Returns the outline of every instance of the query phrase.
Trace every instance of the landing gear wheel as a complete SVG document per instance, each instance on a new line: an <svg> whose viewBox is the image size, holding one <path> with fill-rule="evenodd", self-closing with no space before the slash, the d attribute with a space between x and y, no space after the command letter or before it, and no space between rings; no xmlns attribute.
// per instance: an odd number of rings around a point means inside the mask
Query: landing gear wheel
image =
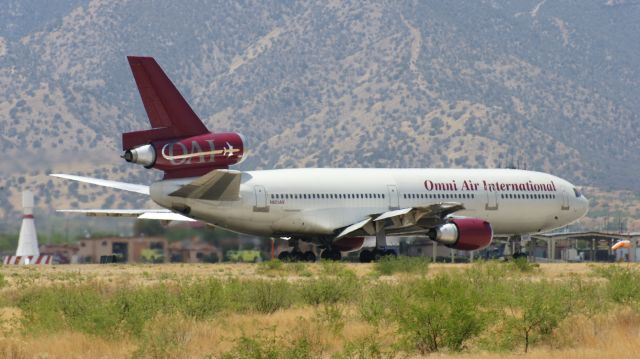
<svg viewBox="0 0 640 359"><path fill-rule="evenodd" d="M373 256L375 261L377 261L386 257L397 257L397 255L395 251L391 249L383 250L385 249L375 249L373 252Z"/></svg>
<svg viewBox="0 0 640 359"><path fill-rule="evenodd" d="M371 251L367 250L363 250L360 252L359 261L362 263L368 263L372 262L375 258L374 257L374 253Z"/></svg>
<svg viewBox="0 0 640 359"><path fill-rule="evenodd" d="M396 252L395 251L391 249L386 249L388 250L385 250L383 255L386 256L392 257L396 258L397 256Z"/></svg>
<svg viewBox="0 0 640 359"><path fill-rule="evenodd" d="M291 254L291 261L294 262L302 261L305 254L298 250L294 250Z"/></svg>
<svg viewBox="0 0 640 359"><path fill-rule="evenodd" d="M278 256L278 258L279 260L284 262L291 261L292 259L292 254L288 251L282 251Z"/></svg>
<svg viewBox="0 0 640 359"><path fill-rule="evenodd" d="M341 252L337 250L333 249L325 249L321 254L322 259L338 261L341 260Z"/></svg>
<svg viewBox="0 0 640 359"><path fill-rule="evenodd" d="M308 251L304 253L303 252L302 259L303 261L308 262L315 262L316 260L316 256L312 251Z"/></svg>

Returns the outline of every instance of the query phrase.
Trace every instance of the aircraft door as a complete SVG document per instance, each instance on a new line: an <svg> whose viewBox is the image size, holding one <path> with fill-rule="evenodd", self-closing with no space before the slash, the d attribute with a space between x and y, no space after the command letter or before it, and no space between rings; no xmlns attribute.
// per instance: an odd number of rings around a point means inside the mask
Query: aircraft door
<svg viewBox="0 0 640 359"><path fill-rule="evenodd" d="M398 209L399 207L399 197L396 185L387 185L388 189L389 207L391 209Z"/></svg>
<svg viewBox="0 0 640 359"><path fill-rule="evenodd" d="M497 192L492 191L488 191L487 193L486 191L487 200L485 205L485 209L488 210L497 210L498 208L498 196Z"/></svg>
<svg viewBox="0 0 640 359"><path fill-rule="evenodd" d="M267 196L266 190L265 190L264 186L259 185L255 185L254 188L255 199L254 206L254 211L261 211L265 212L268 211Z"/></svg>
<svg viewBox="0 0 640 359"><path fill-rule="evenodd" d="M561 211L562 210L569 210L570 208L570 202L569 196L567 192L563 190L561 195L562 201Z"/></svg>

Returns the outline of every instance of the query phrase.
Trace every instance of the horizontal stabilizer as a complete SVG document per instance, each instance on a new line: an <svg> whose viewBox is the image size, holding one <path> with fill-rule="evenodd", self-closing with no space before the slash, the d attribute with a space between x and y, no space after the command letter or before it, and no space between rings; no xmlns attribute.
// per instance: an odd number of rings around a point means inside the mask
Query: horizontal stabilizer
<svg viewBox="0 0 640 359"><path fill-rule="evenodd" d="M222 170L214 170L171 193L170 196L186 198L225 201L238 200L239 194L242 171Z"/></svg>
<svg viewBox="0 0 640 359"><path fill-rule="evenodd" d="M163 209L114 209L116 210L108 209L68 209L64 210L57 210L57 212L66 213L74 213L85 214L86 216L99 217L129 217L143 219L170 221L185 221L194 222L194 219Z"/></svg>
<svg viewBox="0 0 640 359"><path fill-rule="evenodd" d="M144 185L121 182L88 177L64 174L50 174L50 176L62 178L106 187L114 188L127 191L134 192L146 195L149 195L149 186Z"/></svg>

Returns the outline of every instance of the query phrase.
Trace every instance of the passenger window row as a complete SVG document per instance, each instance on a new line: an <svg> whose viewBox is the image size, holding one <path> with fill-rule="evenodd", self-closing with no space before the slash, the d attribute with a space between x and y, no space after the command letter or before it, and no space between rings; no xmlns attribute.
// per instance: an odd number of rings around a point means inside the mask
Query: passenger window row
<svg viewBox="0 0 640 359"><path fill-rule="evenodd" d="M468 199L475 198L475 194L466 193L462 194L458 193L454 194L427 194L421 193L417 194L405 194L403 195L405 199Z"/></svg>
<svg viewBox="0 0 640 359"><path fill-rule="evenodd" d="M346 194L287 194L270 194L271 199L384 199L386 195L378 193L362 193L354 194L352 193Z"/></svg>
<svg viewBox="0 0 640 359"><path fill-rule="evenodd" d="M557 195L553 194L501 194L501 198L504 199L555 199Z"/></svg>

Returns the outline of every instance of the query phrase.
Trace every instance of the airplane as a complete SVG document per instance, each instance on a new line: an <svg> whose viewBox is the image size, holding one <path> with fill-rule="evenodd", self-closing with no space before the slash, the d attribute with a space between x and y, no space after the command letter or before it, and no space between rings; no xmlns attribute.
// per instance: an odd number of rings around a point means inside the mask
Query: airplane
<svg viewBox="0 0 640 359"><path fill-rule="evenodd" d="M342 253L360 250L360 262L368 262L396 253L387 246L386 236L424 236L454 249L474 251L487 247L495 236L516 236L542 232L565 226L583 217L588 212L588 201L576 186L565 180L547 173L513 169L360 168L307 168L241 171L229 168L246 158L245 138L237 132L210 132L158 64L153 57L128 56L128 61L152 129L122 133L123 158L128 162L164 172L163 179L148 186L66 174L51 174L57 177L134 192L151 197L163 209L117 210L72 209L61 211L80 213L92 216L128 216L144 219L198 221L240 233L288 239L293 250L279 253L279 259L310 261L317 259L313 251L300 252L299 241L309 242L322 250L320 258L340 261ZM375 237L375 249L362 249L366 237Z"/></svg>

